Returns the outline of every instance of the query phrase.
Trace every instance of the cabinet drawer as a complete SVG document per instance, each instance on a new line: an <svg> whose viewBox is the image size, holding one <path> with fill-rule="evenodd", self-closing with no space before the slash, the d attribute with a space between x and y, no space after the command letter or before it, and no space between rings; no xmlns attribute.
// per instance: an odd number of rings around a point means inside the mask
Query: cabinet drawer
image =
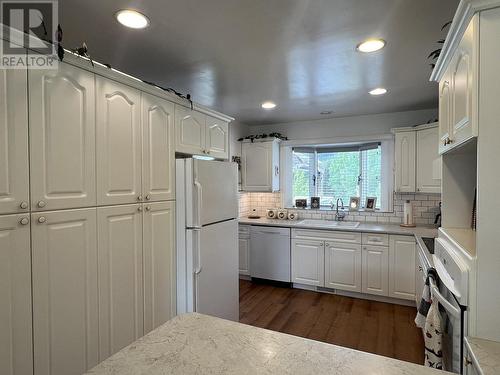
<svg viewBox="0 0 500 375"><path fill-rule="evenodd" d="M333 241L341 243L346 243L361 244L361 233L353 232L345 232L333 230L315 230L293 229L292 232L292 238L303 239L311 239L318 240Z"/></svg>
<svg viewBox="0 0 500 375"><path fill-rule="evenodd" d="M364 233L362 233L362 244L365 245L386 246L390 245L389 244L389 236L386 234Z"/></svg>

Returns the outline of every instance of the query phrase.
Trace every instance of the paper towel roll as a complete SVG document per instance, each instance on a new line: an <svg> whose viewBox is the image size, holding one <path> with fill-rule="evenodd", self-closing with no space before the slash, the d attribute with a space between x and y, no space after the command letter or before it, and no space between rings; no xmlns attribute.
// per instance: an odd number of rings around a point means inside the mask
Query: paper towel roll
<svg viewBox="0 0 500 375"><path fill-rule="evenodd" d="M413 210L411 202L408 199L404 204L404 219L403 221L405 225L413 225Z"/></svg>

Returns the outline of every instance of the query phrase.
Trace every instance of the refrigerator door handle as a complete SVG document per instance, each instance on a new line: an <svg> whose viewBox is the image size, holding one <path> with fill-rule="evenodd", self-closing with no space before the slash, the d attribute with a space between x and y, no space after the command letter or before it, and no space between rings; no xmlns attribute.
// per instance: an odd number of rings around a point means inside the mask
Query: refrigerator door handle
<svg viewBox="0 0 500 375"><path fill-rule="evenodd" d="M194 247L193 251L196 255L196 265L197 265L194 269L193 275L194 279L193 287L194 311L198 311L198 284L197 286L198 281L197 279L199 274L202 272L201 256L200 235L200 228L193 228L193 243Z"/></svg>
<svg viewBox="0 0 500 375"><path fill-rule="evenodd" d="M202 185L195 178L194 183L194 185L196 189L196 211L194 214L195 227L197 228L201 227L201 220L200 218L202 210L202 201L201 203L202 197Z"/></svg>

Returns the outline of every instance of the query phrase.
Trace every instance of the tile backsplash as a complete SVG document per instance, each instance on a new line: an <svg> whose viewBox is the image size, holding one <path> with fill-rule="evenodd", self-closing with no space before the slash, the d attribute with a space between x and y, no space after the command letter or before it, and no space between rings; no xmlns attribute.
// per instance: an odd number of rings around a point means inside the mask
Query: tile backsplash
<svg viewBox="0 0 500 375"><path fill-rule="evenodd" d="M393 212L367 212L361 211L348 213L344 220L351 221L390 223L398 224L403 222L403 205L406 200L410 200L413 206L414 223L419 224L433 224L436 216L439 211L440 194L406 193L394 193ZM268 208L277 208L281 207L281 193L266 193L240 192L239 199L239 215L247 217L255 208L257 214L264 217ZM335 210L309 210L290 210L298 213L299 219L321 219L334 220Z"/></svg>

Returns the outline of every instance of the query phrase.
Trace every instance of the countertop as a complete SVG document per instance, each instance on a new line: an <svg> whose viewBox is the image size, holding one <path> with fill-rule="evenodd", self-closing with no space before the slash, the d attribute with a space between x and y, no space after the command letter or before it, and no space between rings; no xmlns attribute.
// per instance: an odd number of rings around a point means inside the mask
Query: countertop
<svg viewBox="0 0 500 375"><path fill-rule="evenodd" d="M467 337L466 340L473 356L473 361L475 361L476 366L480 368L483 374L486 375L500 374L500 342L496 342L488 340L476 338Z"/></svg>
<svg viewBox="0 0 500 375"><path fill-rule="evenodd" d="M411 228L406 228L396 224L386 224L361 222L359 226L355 228L346 228L342 227L336 228L323 228L316 226L309 226L300 224L301 220L283 220L262 218L258 219L251 219L243 217L239 217L239 223L242 224L284 227L308 229L321 230L349 231L358 232L383 233L399 235L413 235L423 237L437 237L438 231L435 227L428 225L424 225Z"/></svg>
<svg viewBox="0 0 500 375"><path fill-rule="evenodd" d="M146 374L150 375L169 374L296 374L305 375L332 374L411 375L430 374L443 375L443 372L414 364L302 338L195 313L190 313L176 317L114 355L92 369L86 374L111 375L135 375Z"/></svg>

